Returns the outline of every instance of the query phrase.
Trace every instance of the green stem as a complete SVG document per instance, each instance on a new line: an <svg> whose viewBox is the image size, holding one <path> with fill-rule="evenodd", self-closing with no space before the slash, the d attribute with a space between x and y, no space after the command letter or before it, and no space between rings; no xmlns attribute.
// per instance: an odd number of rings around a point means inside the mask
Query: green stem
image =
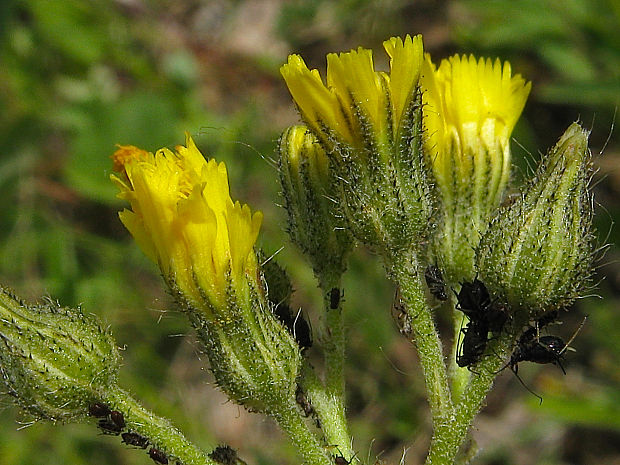
<svg viewBox="0 0 620 465"><path fill-rule="evenodd" d="M340 294L340 283L338 279L331 284L323 287L324 293L324 315L323 342L325 362L325 385L328 393L344 402L345 394L344 368L345 346L345 339L344 322L341 299L338 295L339 302L336 309L331 309L331 290L336 289Z"/></svg>
<svg viewBox="0 0 620 465"><path fill-rule="evenodd" d="M322 341L325 363L325 377L324 392L314 383L313 393L309 394L312 400L319 404L314 406L322 423L322 427L326 440L330 446L334 446L346 460L351 460L355 453L351 450L345 411L345 382L344 377L345 343L344 315L342 306L340 277L330 277L324 276L321 280L321 286L324 296L324 312L322 334ZM336 308L331 308L332 300L338 300ZM338 292L337 296L332 296L332 292Z"/></svg>
<svg viewBox="0 0 620 465"><path fill-rule="evenodd" d="M293 400L287 404L285 403L280 406L277 411L271 413L273 417L281 428L287 435L302 457L306 465L333 465L333 462L326 449L320 445L317 439L309 429L304 419L301 415L300 410Z"/></svg>
<svg viewBox="0 0 620 465"><path fill-rule="evenodd" d="M387 265L393 275L400 287L401 296L405 305L410 319L413 332L413 341L416 346L423 372L433 421L434 436L441 434L445 427L451 424L454 418L454 411L449 388L446 368L442 352L441 342L433 320L431 312L426 302L426 298L417 268L417 258L404 256L400 257Z"/></svg>
<svg viewBox="0 0 620 465"><path fill-rule="evenodd" d="M348 428L345 414L341 398L336 398L328 391L320 380L311 366L306 361L302 369L302 371L300 383L318 416L326 443L337 448L336 451L348 461L353 459L355 454L351 447L351 442L348 432Z"/></svg>
<svg viewBox="0 0 620 465"><path fill-rule="evenodd" d="M462 312L456 310L456 299L454 295L451 295L449 300L450 310L452 316L453 330L453 339L448 371L453 403L457 405L469 380L471 373L467 368L459 367L456 361L459 348L459 338L462 342L463 335L461 333L461 329L463 325L463 320L464 316Z"/></svg>
<svg viewBox="0 0 620 465"><path fill-rule="evenodd" d="M155 415L143 407L124 390L118 388L114 391L109 393L105 400L113 410L119 411L123 414L127 430L136 432L148 439L154 447L164 452L170 458L174 458L180 465L218 465L195 445L188 441L179 430L174 427L169 420Z"/></svg>
<svg viewBox="0 0 620 465"><path fill-rule="evenodd" d="M502 367L512 345L513 338L507 334L502 337L489 343L487 355L480 363L472 368L476 371L472 375L469 383L460 399L453 422L443 425L435 431L427 458L426 465L448 465L453 463L461 445L465 441L470 426L475 416L479 411L489 391L498 372Z"/></svg>

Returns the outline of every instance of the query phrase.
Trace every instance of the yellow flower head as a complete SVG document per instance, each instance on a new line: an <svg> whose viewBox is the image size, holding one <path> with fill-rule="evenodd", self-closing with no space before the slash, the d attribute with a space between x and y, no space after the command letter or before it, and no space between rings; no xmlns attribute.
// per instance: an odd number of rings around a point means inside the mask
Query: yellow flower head
<svg viewBox="0 0 620 465"><path fill-rule="evenodd" d="M114 168L119 174L110 176L120 189L119 197L128 201L132 208L119 213L120 218L147 256L158 264L169 284L191 302L197 304L207 296L214 307L225 305L227 288L231 281L235 291L243 293L246 287L244 275L255 276L257 269L256 257L253 251L262 220L262 212L252 214L248 206L235 202L230 198L226 165L212 160L206 161L188 134L185 146L176 146L176 153L164 148L153 154L132 146L120 146L113 156Z"/></svg>
<svg viewBox="0 0 620 465"><path fill-rule="evenodd" d="M530 90L530 85L519 75L512 76L510 64L501 62L456 55L442 62L437 70L427 54L423 67L420 83L423 90L423 104L425 139L425 155L434 175L435 184L440 197L441 220L436 247L449 279L454 282L472 278L475 272L473 251L487 227L491 217L500 204L510 175L511 160L509 142L512 131L521 113Z"/></svg>
<svg viewBox="0 0 620 465"><path fill-rule="evenodd" d="M388 130L398 131L403 114L416 88L420 74L423 58L422 36L418 35L413 38L407 36L404 41L400 38L392 38L384 42L384 47L390 58L390 74L375 71L371 51L363 48L344 53L327 55L327 78L324 84L317 69L309 70L301 57L297 55L290 55L286 64L282 66L281 73L305 121L316 134L323 135L322 139L329 139L332 134L350 145L360 146L364 144L364 136L370 128L380 141L384 138Z"/></svg>
<svg viewBox="0 0 620 465"><path fill-rule="evenodd" d="M431 157L438 184L448 185L461 182L470 182L474 176L473 171L492 172L489 181L494 187L493 191L501 190L508 178L510 163L509 138L525 104L531 85L519 75L512 76L510 64L481 58L454 56L442 61L437 70L427 54L420 82L424 90L424 114L427 137L426 145ZM457 180L449 179L453 172Z"/></svg>

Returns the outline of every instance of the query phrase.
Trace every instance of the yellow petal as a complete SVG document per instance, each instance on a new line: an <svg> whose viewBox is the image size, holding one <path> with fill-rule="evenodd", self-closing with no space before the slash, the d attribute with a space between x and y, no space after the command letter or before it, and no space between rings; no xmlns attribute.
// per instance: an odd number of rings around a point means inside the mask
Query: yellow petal
<svg viewBox="0 0 620 465"><path fill-rule="evenodd" d="M287 64L283 65L280 70L292 96L303 116L315 129L320 131L323 125L330 128L340 135L347 141L352 141L352 135L348 124L342 112L337 96L328 89L321 80L318 70L309 70L301 57L297 55L289 55Z"/></svg>
<svg viewBox="0 0 620 465"><path fill-rule="evenodd" d="M417 35L412 39L408 34L404 41L399 37L394 37L384 42L384 47L390 58L390 80L389 78L393 117L393 130L396 131L400 124L403 113L409 104L412 96L417 86L421 71L423 59L423 44L421 35Z"/></svg>
<svg viewBox="0 0 620 465"><path fill-rule="evenodd" d="M185 295L187 299L195 303L208 296L211 305L226 306L226 290L230 284L238 290L244 288L244 274L247 262L257 266L253 250L260 226L261 213L251 214L249 207L233 203L230 197L226 164L205 160L188 134L185 146L176 147L176 153L164 148L157 151L155 155L130 146L121 146L113 157L119 175L110 176L122 192L118 196L129 201L132 209L120 213L121 220L147 255L159 265L166 279Z"/></svg>

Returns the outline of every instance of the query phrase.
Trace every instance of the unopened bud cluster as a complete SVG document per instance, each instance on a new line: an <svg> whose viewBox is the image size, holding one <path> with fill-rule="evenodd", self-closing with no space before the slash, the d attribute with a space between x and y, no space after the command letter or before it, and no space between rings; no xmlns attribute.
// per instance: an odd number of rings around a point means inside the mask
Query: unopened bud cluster
<svg viewBox="0 0 620 465"><path fill-rule="evenodd" d="M421 36L408 37L403 40L395 37L383 43L390 60L390 74L375 71L371 51L361 48L349 52L327 55L327 85L323 82L317 70L309 70L300 56L291 55L281 72L304 120L327 155L336 193L335 200L346 218L348 227L355 238L386 256L394 256L397 252L417 248L428 234L431 208L429 173L422 151L422 95L418 83L422 66L423 49ZM287 150L281 150L281 158L288 157Z"/></svg>
<svg viewBox="0 0 620 465"><path fill-rule="evenodd" d="M449 286L458 289L463 282L483 281L496 299L503 300L512 311L534 316L568 305L583 292L590 276L592 259L592 204L588 186L590 174L586 131L574 123L547 156L518 201L500 208L509 185L511 164L510 137L532 86L518 74L513 75L510 63L455 55L435 66L428 55L424 56L421 37L393 38L383 44L390 59L390 73L375 71L371 51L361 48L345 53L327 55L327 80L323 81L317 70L309 70L300 56L292 55L280 71L307 127L292 127L285 132L280 145L281 175L293 240L317 263L327 263L330 257L341 257L330 245L329 230L314 227L330 215L316 205L317 192L329 193L346 220L346 226L356 238L380 253L391 263L405 262L418 275L424 261L442 270ZM303 175L299 147L305 147L307 163L315 172L330 172L321 181L307 169Z"/></svg>

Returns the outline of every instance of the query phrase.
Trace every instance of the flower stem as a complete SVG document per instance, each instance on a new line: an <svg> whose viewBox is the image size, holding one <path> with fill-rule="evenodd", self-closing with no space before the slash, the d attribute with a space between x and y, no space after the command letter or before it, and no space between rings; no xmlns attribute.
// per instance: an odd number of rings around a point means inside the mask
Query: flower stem
<svg viewBox="0 0 620 465"><path fill-rule="evenodd" d="M347 461L352 460L355 454L351 447L351 441L348 433L348 429L342 399L336 398L330 394L318 377L311 366L306 362L302 369L302 374L300 382L318 416L326 443L331 446L335 446L338 453L344 457Z"/></svg>
<svg viewBox="0 0 620 465"><path fill-rule="evenodd" d="M475 371L465 389L456 408L454 421L449 424L442 425L434 433L426 463L428 465L448 465L453 463L461 445L466 439L468 431L473 419L480 409L487 394L492 387L493 381L502 367L511 347L513 339L511 335L507 334L489 343L487 356L478 364L474 367Z"/></svg>
<svg viewBox="0 0 620 465"><path fill-rule="evenodd" d="M325 362L325 391L322 397L316 389L313 398L317 400L321 398L319 410L323 410L323 415L319 415L328 445L336 447L346 460L351 460L355 453L351 450L345 413L345 382L344 377L345 343L344 314L342 305L340 276L321 280L321 286L324 296L324 310L322 340Z"/></svg>
<svg viewBox="0 0 620 465"><path fill-rule="evenodd" d="M345 348L345 339L344 322L341 299L340 298L340 283L339 280L329 285L323 287L324 293L324 316L323 341L325 361L325 385L327 390L330 395L344 403L345 393L344 368ZM331 292L338 292L338 302L336 308L331 308Z"/></svg>
<svg viewBox="0 0 620 465"><path fill-rule="evenodd" d="M402 299L410 319L413 332L413 341L416 347L423 371L434 427L434 436L441 433L445 427L451 424L454 418L454 410L449 389L446 368L442 352L441 342L429 308L427 304L420 276L417 270L417 258L404 256L393 261L388 267L399 285Z"/></svg>
<svg viewBox="0 0 620 465"><path fill-rule="evenodd" d="M281 428L287 435L302 456L303 460L306 465L333 465L332 460L325 448L321 446L317 439L309 429L296 404L292 401L281 405L278 410L271 413L273 417Z"/></svg>
<svg viewBox="0 0 620 465"><path fill-rule="evenodd" d="M148 439L153 446L162 451L169 457L174 458L180 465L218 465L195 445L186 439L180 431L173 426L169 420L157 416L143 407L124 390L119 388L108 393L106 400L112 409L119 411L123 414L127 429L138 433Z"/></svg>

